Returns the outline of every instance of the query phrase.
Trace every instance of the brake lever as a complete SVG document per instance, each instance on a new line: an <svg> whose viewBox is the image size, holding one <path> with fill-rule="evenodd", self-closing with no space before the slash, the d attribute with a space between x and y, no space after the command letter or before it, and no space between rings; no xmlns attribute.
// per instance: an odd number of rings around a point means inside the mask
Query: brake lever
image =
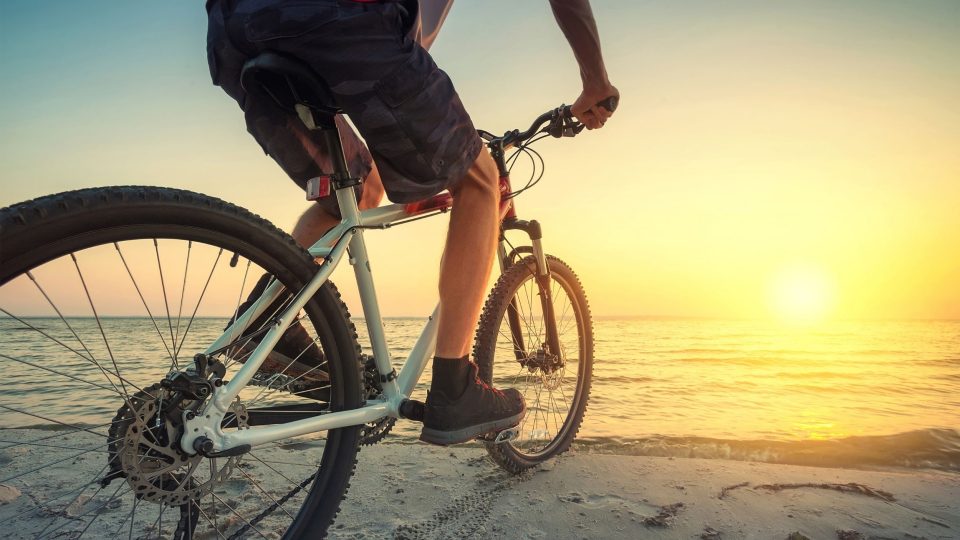
<svg viewBox="0 0 960 540"><path fill-rule="evenodd" d="M579 134L585 127L585 125L572 119L559 119L542 131L555 138L568 137L573 137Z"/></svg>
<svg viewBox="0 0 960 540"><path fill-rule="evenodd" d="M562 137L573 137L579 134L586 126L572 117L562 117L563 126L562 133Z"/></svg>

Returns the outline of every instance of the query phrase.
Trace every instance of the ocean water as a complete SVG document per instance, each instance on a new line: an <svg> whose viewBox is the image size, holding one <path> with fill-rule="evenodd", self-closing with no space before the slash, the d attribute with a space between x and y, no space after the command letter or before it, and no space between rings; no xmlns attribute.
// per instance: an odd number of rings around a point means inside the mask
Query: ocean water
<svg viewBox="0 0 960 540"><path fill-rule="evenodd" d="M579 451L737 459L828 466L859 467L929 467L960 471L960 321L896 321L840 322L817 328L792 329L753 321L665 319L600 319L594 321L595 341L594 377L588 409L575 446ZM4 381L0 388L0 427L43 427L51 417L74 424L115 413L118 405L105 387L103 375L79 357L83 347L59 319L27 319L33 330L12 319L0 319L0 364ZM121 371L137 381L156 382L165 374L167 355L149 318L104 318L103 329L114 348L106 351L95 319L68 319L86 347L109 367L114 360ZM387 319L386 329L394 357L400 364L421 331L423 319ZM217 336L225 320L205 318L175 332L187 336L180 357ZM419 425L401 420L385 443L410 443L416 439ZM430 378L429 367L415 393L422 398ZM362 320L356 320L363 344L367 343Z"/></svg>

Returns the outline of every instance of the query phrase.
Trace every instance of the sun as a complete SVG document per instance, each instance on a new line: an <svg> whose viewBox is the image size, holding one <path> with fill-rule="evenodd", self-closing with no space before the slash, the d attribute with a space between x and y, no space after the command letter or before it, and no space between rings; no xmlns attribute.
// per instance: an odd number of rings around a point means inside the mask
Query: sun
<svg viewBox="0 0 960 540"><path fill-rule="evenodd" d="M804 264L787 267L780 271L771 282L771 303L774 314L779 318L789 323L811 324L823 321L831 312L835 299L835 291L834 282L826 271L815 265Z"/></svg>

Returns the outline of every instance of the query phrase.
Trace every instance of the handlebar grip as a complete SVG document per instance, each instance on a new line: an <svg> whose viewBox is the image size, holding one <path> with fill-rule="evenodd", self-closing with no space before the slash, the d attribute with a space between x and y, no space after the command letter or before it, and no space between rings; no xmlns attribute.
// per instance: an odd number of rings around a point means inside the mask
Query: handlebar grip
<svg viewBox="0 0 960 540"><path fill-rule="evenodd" d="M615 111L618 106L619 98L618 96L609 96L609 97L597 103L596 105L604 108L611 113Z"/></svg>
<svg viewBox="0 0 960 540"><path fill-rule="evenodd" d="M612 113L617 109L619 102L619 96L610 96L597 103L596 105L603 108ZM567 105L562 108L562 115L566 118L573 118L572 107Z"/></svg>

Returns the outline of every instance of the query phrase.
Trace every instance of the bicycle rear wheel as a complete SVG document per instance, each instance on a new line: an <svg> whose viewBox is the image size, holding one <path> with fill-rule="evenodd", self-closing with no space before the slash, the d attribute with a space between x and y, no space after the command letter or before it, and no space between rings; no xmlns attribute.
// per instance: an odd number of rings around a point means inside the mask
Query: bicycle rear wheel
<svg viewBox="0 0 960 540"><path fill-rule="evenodd" d="M551 256L545 257L550 271L549 289L560 348L558 352L548 350L547 322L541 303L545 290L536 277L537 263L531 255L505 269L487 300L479 323L474 349L481 379L499 388L514 387L522 392L528 408L527 414L518 428L520 434L514 441L498 444L484 442L493 460L510 472L519 473L567 450L577 434L587 406L592 378L593 354L592 323L587 299L578 278L565 262Z"/></svg>
<svg viewBox="0 0 960 540"><path fill-rule="evenodd" d="M262 273L270 275L290 291L298 291L317 270L312 258L287 235L254 214L222 201L186 191L145 187L87 189L45 197L0 210L0 365L6 379L0 388L0 482L11 502L0 507L0 525L10 538L88 537L168 538L321 537L338 511L356 463L359 426L262 446L239 457L208 459L179 452L183 405L171 405L177 397L159 384L169 371L182 369L213 342ZM303 363L265 366L239 396L224 424L226 430L360 406L359 348L354 327L335 287L327 282L302 310L298 321L322 353ZM251 349L239 343L216 357L229 381Z"/></svg>

